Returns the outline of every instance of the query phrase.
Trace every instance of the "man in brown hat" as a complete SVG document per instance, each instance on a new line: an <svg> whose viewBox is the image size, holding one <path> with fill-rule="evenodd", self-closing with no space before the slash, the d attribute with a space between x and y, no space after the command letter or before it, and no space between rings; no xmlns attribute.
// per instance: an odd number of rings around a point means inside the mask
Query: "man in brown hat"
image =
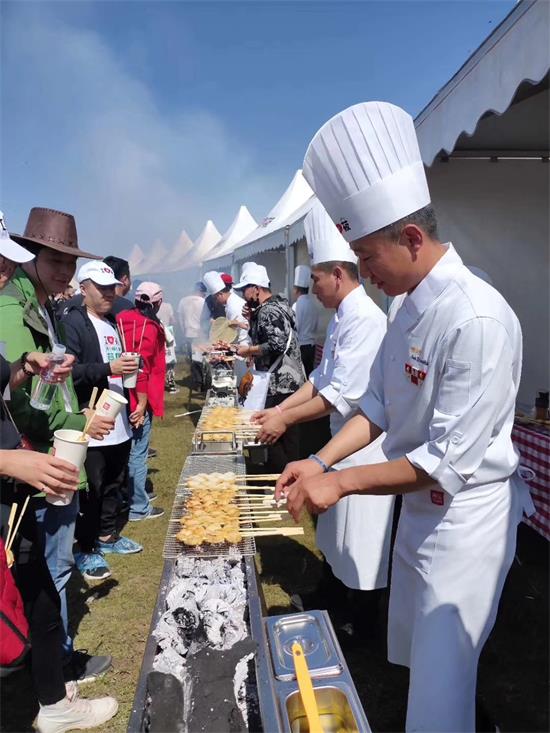
<svg viewBox="0 0 550 733"><path fill-rule="evenodd" d="M11 362L27 352L50 352L54 343L64 343L63 327L57 323L49 301L49 296L66 288L74 275L77 257L93 258L97 257L79 249L74 217L65 213L43 208L32 208L23 235L9 235L35 255L34 259L18 267L11 281L0 293L0 340L7 344L7 357ZM38 526L43 538L47 563L61 600L61 613L66 634L65 650L70 667L67 672L69 678L81 681L97 677L109 668L112 659L108 656L94 657L73 651L68 628L66 586L74 565L72 549L76 516L78 512L78 491L69 505L60 507L47 503L44 498L34 499ZM78 412L78 404L71 377L55 393L51 406L45 411L34 410L30 405L33 383L29 380L12 392L10 408L15 422L27 441L34 449L46 452L52 448L54 432L62 428L82 430L87 416ZM113 428L112 420L96 417L91 426L90 435L99 440Z"/></svg>

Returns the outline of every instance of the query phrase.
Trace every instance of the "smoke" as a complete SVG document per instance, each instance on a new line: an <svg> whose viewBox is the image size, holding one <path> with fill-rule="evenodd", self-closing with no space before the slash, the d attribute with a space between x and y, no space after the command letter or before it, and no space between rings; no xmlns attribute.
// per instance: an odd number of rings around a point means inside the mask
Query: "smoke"
<svg viewBox="0 0 550 733"><path fill-rule="evenodd" d="M65 4L2 3L2 189L0 193L9 228L21 232L31 206L48 206L75 214L81 246L91 252L127 257L133 245L138 243L147 254L157 238L170 250L184 227L194 240L210 217L222 232L231 222L240 204L244 202L258 219L266 213L289 181L270 178L247 149L246 144L229 133L222 120L206 109L198 109L185 99L185 89L173 89L182 101L170 106L170 112L160 112L153 91L140 74L117 57L105 34L81 18L95 11L89 6L81 12L78 23L69 24Z"/></svg>

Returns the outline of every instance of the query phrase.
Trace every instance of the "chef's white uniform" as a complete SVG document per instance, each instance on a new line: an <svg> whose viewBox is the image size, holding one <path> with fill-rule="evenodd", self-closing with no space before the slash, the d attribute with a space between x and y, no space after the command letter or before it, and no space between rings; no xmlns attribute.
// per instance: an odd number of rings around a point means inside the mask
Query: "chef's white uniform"
<svg viewBox="0 0 550 733"><path fill-rule="evenodd" d="M319 308L317 298L310 294L302 294L292 306L296 319L296 327L299 346L315 345L319 319Z"/></svg>
<svg viewBox="0 0 550 733"><path fill-rule="evenodd" d="M231 291L231 292L225 306L226 316L227 319L241 322L245 322L245 319L242 313L245 303L244 299L238 296L235 292ZM237 328L237 336L236 343L241 344L249 344L250 342L248 331L246 328Z"/></svg>
<svg viewBox="0 0 550 733"><path fill-rule="evenodd" d="M320 394L335 407L330 416L331 431L333 436L356 411L360 399L367 389L370 370L386 331L386 316L366 293L362 286L358 286L341 302L328 327L322 361L309 378ZM350 496L341 500L318 518L317 533L317 544L337 577L347 586L354 589L369 590L387 586L387 580L394 496ZM334 466L339 469L370 463L379 463L385 459L381 449L382 438Z"/></svg>
<svg viewBox="0 0 550 733"><path fill-rule="evenodd" d="M406 730L411 731L475 731L475 692L478 657L493 625L504 581L514 557L517 523L534 509L526 486L516 473L518 457L510 438L522 362L521 331L516 316L499 293L467 270L451 244L446 253L412 293L395 299L390 310L388 330L375 363L367 392L360 405L364 413L387 433L382 446L389 460L406 455L410 462L433 477L434 483L421 491L405 494L394 551L389 613L388 656L391 661L411 668Z"/></svg>

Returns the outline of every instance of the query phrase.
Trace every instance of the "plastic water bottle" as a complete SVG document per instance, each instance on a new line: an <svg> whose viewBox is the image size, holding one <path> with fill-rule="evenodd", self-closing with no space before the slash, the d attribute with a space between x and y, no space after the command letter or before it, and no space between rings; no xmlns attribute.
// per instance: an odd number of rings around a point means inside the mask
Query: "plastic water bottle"
<svg viewBox="0 0 550 733"><path fill-rule="evenodd" d="M42 369L38 380L31 396L30 404L33 408L44 411L47 411L51 406L58 384L54 375L55 368L64 362L66 347L60 344L54 344L48 365Z"/></svg>

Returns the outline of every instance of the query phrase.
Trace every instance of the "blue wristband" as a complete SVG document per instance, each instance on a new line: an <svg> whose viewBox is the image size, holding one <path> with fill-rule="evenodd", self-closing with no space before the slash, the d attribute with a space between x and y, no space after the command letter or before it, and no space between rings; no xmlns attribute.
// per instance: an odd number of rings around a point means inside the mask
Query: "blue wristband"
<svg viewBox="0 0 550 733"><path fill-rule="evenodd" d="M329 468L325 462L318 456L314 454L309 454L308 458L318 463L322 468L324 472L328 472Z"/></svg>

